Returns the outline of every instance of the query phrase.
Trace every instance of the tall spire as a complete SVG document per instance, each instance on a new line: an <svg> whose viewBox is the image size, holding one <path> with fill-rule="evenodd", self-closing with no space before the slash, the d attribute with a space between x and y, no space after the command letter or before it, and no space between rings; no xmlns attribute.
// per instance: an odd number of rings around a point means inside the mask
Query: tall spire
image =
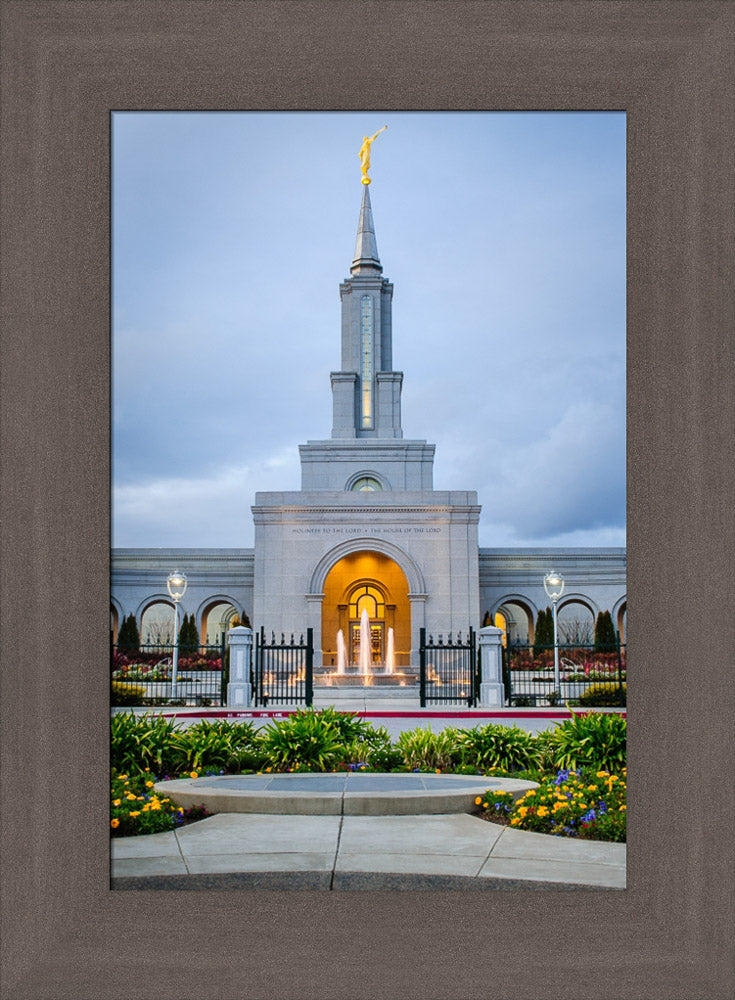
<svg viewBox="0 0 735 1000"><path fill-rule="evenodd" d="M350 270L352 274L363 273L381 273L383 269L379 258L373 220L368 186L364 185L354 257Z"/></svg>

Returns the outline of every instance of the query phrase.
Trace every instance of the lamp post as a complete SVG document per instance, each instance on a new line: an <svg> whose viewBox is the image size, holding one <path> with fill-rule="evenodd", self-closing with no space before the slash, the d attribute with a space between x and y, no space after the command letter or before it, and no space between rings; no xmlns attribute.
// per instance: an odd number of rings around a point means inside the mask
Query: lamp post
<svg viewBox="0 0 735 1000"><path fill-rule="evenodd" d="M555 692L558 698L561 696L560 683L557 620L557 603L563 592L564 588L564 581L563 577L552 570L544 577L544 588L548 597L551 599L553 607L554 649L554 682Z"/></svg>
<svg viewBox="0 0 735 1000"><path fill-rule="evenodd" d="M167 589L174 603L175 614L174 625L174 638L173 655L172 678L172 699L176 698L178 658L178 609L179 603L186 590L187 584L187 579L185 575L176 570L167 577Z"/></svg>

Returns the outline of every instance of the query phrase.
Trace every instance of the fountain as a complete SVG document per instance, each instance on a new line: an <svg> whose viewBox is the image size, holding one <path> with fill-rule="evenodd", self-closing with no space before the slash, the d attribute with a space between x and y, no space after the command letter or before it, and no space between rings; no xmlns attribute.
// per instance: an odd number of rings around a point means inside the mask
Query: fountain
<svg viewBox="0 0 735 1000"><path fill-rule="evenodd" d="M394 633L392 628L388 629L385 669L387 674L394 674Z"/></svg>
<svg viewBox="0 0 735 1000"><path fill-rule="evenodd" d="M394 691L398 688L415 687L417 679L413 671L406 672L404 667L396 666L395 635L392 627L387 629L385 656L384 663L373 662L372 631L368 612L363 609L355 639L359 639L359 645L356 649L356 662L350 662L348 658L349 654L343 630L339 628L336 638L336 664L331 670L325 669L316 673L317 683L331 689L330 693L323 697L333 699L338 696L334 689L339 688L347 691L357 688L380 688L387 692Z"/></svg>
<svg viewBox="0 0 735 1000"><path fill-rule="evenodd" d="M368 676L371 672L372 663L371 648L371 632L369 618L367 610L363 608L360 624L359 673Z"/></svg>
<svg viewBox="0 0 735 1000"><path fill-rule="evenodd" d="M346 671L346 661L347 659L346 646L342 630L340 629L337 634L337 669L336 673L343 675Z"/></svg>

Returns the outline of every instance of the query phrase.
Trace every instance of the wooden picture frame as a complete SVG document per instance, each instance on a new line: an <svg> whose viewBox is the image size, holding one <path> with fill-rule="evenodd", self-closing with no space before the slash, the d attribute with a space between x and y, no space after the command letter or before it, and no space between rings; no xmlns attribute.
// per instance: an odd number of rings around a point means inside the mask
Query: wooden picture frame
<svg viewBox="0 0 735 1000"><path fill-rule="evenodd" d="M14 1000L201 998L535 997L549 993L582 998L716 1000L731 995L732 838L724 801L730 764L732 685L732 416L732 40L735 12L731 2L362 2L254 0L247 2L6 0L2 9L3 89L3 562L2 571L3 997ZM628 124L628 517L630 788L628 887L625 891L327 893L275 891L114 892L109 889L108 728L110 485L110 112L119 109L354 109L625 110Z"/></svg>

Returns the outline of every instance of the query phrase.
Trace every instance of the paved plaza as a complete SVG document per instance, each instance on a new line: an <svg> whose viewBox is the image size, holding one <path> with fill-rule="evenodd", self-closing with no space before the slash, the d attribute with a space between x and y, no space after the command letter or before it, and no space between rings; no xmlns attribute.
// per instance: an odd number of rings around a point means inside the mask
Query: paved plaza
<svg viewBox="0 0 735 1000"><path fill-rule="evenodd" d="M520 796L534 784L513 779L411 773L407 774L290 774L208 777L159 783L157 788L182 805L204 804L217 814L169 833L112 839L112 888L126 889L181 888L351 889L413 888L625 888L626 845L563 838L512 829L471 814L475 796L494 786Z"/></svg>
<svg viewBox="0 0 735 1000"><path fill-rule="evenodd" d="M625 889L626 845L567 839L511 829L468 814L416 816L280 815L222 813L175 831L146 836L112 839L112 887L121 889L230 888L352 890L357 889L499 889L507 888Z"/></svg>

